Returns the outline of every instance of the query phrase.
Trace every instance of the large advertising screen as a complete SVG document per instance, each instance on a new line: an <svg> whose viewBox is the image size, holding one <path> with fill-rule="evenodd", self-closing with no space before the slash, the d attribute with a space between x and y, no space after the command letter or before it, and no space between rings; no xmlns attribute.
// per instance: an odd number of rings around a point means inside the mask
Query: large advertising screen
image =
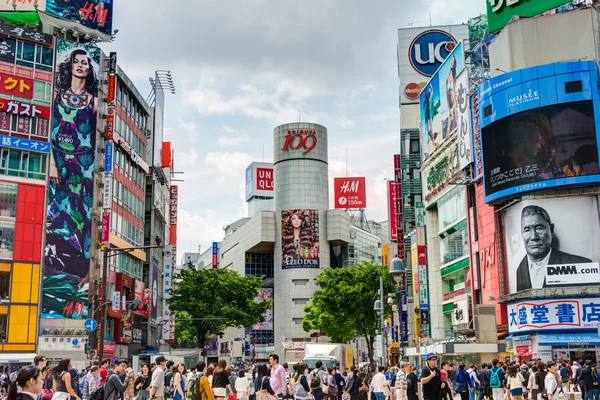
<svg viewBox="0 0 600 400"><path fill-rule="evenodd" d="M505 251L509 292L514 293L525 290L567 286L600 285L600 243L597 239L600 235L600 222L597 197L591 196L579 196L546 199L524 200L503 211Z"/></svg>
<svg viewBox="0 0 600 400"><path fill-rule="evenodd" d="M88 290L92 226L95 160L96 136L96 110L98 106L98 78L101 49L58 39L57 46L56 73L51 138L51 152L47 201L46 243L45 248L42 317L83 319L87 317ZM65 315L64 310L76 310Z"/></svg>
<svg viewBox="0 0 600 400"><path fill-rule="evenodd" d="M274 330L274 316L273 305L263 314L265 321L254 325L252 328L254 330ZM260 302L267 300L273 300L274 288L260 288L256 300Z"/></svg>
<svg viewBox="0 0 600 400"><path fill-rule="evenodd" d="M293 209L281 211L282 253L282 269L307 268L320 268L319 227L319 210L309 209Z"/></svg>
<svg viewBox="0 0 600 400"><path fill-rule="evenodd" d="M457 127L459 116L457 78L465 67L463 42L459 42L427 84L420 95L420 123L422 138L422 145L423 159L425 159L435 151Z"/></svg>
<svg viewBox="0 0 600 400"><path fill-rule="evenodd" d="M61 18L79 23L88 28L95 29L107 34L112 34L113 0L71 0L67 1L63 0L46 0L46 12L53 15Z"/></svg>
<svg viewBox="0 0 600 400"><path fill-rule="evenodd" d="M598 72L594 62L571 62L534 67L502 75L480 85L478 94L486 203L532 191L572 185L600 182L600 171L598 167L598 128L597 124L598 106Z"/></svg>

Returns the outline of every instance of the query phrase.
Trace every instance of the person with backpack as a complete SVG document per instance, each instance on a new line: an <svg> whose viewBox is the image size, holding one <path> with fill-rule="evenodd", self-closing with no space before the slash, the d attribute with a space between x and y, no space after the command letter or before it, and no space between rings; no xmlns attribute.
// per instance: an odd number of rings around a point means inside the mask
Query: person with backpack
<svg viewBox="0 0 600 400"><path fill-rule="evenodd" d="M503 369L498 366L500 360L496 359L492 359L492 368L489 369L488 374L488 380L490 384L490 388L492 389L492 395L493 399L498 400L504 399L505 389L505 373Z"/></svg>
<svg viewBox="0 0 600 400"><path fill-rule="evenodd" d="M473 384L472 379L469 373L465 369L465 364L459 364L455 382L454 387L455 392L461 396L461 400L469 400L469 392L472 387L473 389Z"/></svg>
<svg viewBox="0 0 600 400"><path fill-rule="evenodd" d="M174 379L174 361L170 360L166 362L166 369L164 372L164 398L169 399L173 398L175 390Z"/></svg>
<svg viewBox="0 0 600 400"><path fill-rule="evenodd" d="M474 364L470 364L469 368L467 371L470 377L472 386L471 387L469 396L469 400L475 400L475 398L476 390L480 388L480 382L477 375L477 368Z"/></svg>
<svg viewBox="0 0 600 400"><path fill-rule="evenodd" d="M563 390L565 392L569 392L569 388L570 382L571 372L570 368L568 368L566 363L563 362L559 371L559 376L560 374Z"/></svg>
<svg viewBox="0 0 600 400"><path fill-rule="evenodd" d="M102 389L103 393L102 399L98 399L93 395L98 392L98 390L90 395L90 400L119 400L128 388L130 381L134 376L133 370L126 371L128 364L126 360L118 360L112 371L109 371L105 382L99 390ZM122 382L119 375L125 375L124 381Z"/></svg>
<svg viewBox="0 0 600 400"><path fill-rule="evenodd" d="M206 375L207 370L205 361L199 361L196 365L197 372L194 376L189 379L188 383L188 387L186 395L187 400L214 400L214 398L210 384L210 383Z"/></svg>
<svg viewBox="0 0 600 400"><path fill-rule="evenodd" d="M296 366L297 372L292 389L293 395L295 400L307 400L310 396L310 391L309 380L308 367L305 363L301 363Z"/></svg>
<svg viewBox="0 0 600 400"><path fill-rule="evenodd" d="M134 388L137 395L137 400L147 400L149 396L148 389L150 385L151 381L150 370L148 364L142 364L141 370L141 374L137 377L134 383Z"/></svg>
<svg viewBox="0 0 600 400"><path fill-rule="evenodd" d="M96 366L92 366L84 378L84 382L82 390L82 400L88 400L90 395L98 388L99 376L99 368Z"/></svg>
<svg viewBox="0 0 600 400"><path fill-rule="evenodd" d="M599 376L597 371L596 366L592 366L592 368L593 388L588 391L588 400L600 400L600 376Z"/></svg>

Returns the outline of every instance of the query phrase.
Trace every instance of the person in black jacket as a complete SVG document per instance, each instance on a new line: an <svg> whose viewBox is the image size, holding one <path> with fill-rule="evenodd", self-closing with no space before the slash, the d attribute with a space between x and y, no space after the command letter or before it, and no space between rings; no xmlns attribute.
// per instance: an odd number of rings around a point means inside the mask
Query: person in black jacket
<svg viewBox="0 0 600 400"><path fill-rule="evenodd" d="M40 370L36 367L32 366L26 366L21 368L17 375L16 379L11 383L8 391L7 400L37 400L38 396L40 396L42 392L43 380Z"/></svg>
<svg viewBox="0 0 600 400"><path fill-rule="evenodd" d="M124 375L128 365L127 361L121 360L116 363L112 373L110 371L107 377L106 382L104 384L104 400L118 400L121 396L128 388L130 379L132 379L134 375L133 371L130 371L126 376L123 383L120 379L118 375Z"/></svg>
<svg viewBox="0 0 600 400"><path fill-rule="evenodd" d="M483 363L481 367L481 370L479 374L480 388L478 399L479 400L483 400L484 396L491 397L491 389L489 383L488 374L488 365L487 363Z"/></svg>

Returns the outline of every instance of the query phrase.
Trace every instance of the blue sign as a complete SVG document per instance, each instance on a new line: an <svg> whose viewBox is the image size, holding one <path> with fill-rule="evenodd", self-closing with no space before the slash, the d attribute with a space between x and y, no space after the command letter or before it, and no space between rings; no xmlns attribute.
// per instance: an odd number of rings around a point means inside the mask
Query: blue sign
<svg viewBox="0 0 600 400"><path fill-rule="evenodd" d="M71 342L73 346L77 346L78 344L79 343L77 338L73 338Z"/></svg>
<svg viewBox="0 0 600 400"><path fill-rule="evenodd" d="M96 320L92 318L90 318L85 321L84 326L86 330L91 332L97 329L98 324Z"/></svg>
<svg viewBox="0 0 600 400"><path fill-rule="evenodd" d="M109 174L113 172L113 142L111 141L107 141L105 147L105 157L104 164L105 174Z"/></svg>
<svg viewBox="0 0 600 400"><path fill-rule="evenodd" d="M31 151L43 153L50 153L50 143L40 141L24 139L13 137L8 136L0 135L0 147L7 147L11 148Z"/></svg>
<svg viewBox="0 0 600 400"><path fill-rule="evenodd" d="M486 203L521 195L533 191L600 182L598 135L600 131L600 112L598 82L598 68L594 61L575 61L543 65L514 71L500 75L483 83L478 87L479 109L479 119L481 130L481 146L483 157L484 197Z"/></svg>
<svg viewBox="0 0 600 400"><path fill-rule="evenodd" d="M214 255L218 254L218 242L213 242L212 245L212 254Z"/></svg>
<svg viewBox="0 0 600 400"><path fill-rule="evenodd" d="M246 168L245 175L245 197L246 201L250 200L252 198L253 194L253 172L254 164L252 163Z"/></svg>
<svg viewBox="0 0 600 400"><path fill-rule="evenodd" d="M421 74L430 78L436 72L456 45L457 41L452 35L444 31L436 29L432 29L421 33L413 40L409 47L408 54L409 61L414 69Z"/></svg>

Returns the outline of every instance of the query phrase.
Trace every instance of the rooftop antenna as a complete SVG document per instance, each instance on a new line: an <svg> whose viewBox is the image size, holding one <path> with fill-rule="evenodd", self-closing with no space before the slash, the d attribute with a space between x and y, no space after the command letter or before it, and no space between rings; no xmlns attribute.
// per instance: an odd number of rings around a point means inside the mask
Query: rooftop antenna
<svg viewBox="0 0 600 400"><path fill-rule="evenodd" d="M429 10L429 16L430 24L430 28L432 25L432 19L431 10Z"/></svg>
<svg viewBox="0 0 600 400"><path fill-rule="evenodd" d="M348 152L346 148L346 177L348 177Z"/></svg>
<svg viewBox="0 0 600 400"><path fill-rule="evenodd" d="M263 163L265 161L264 152L264 142L262 145L262 159Z"/></svg>
<svg viewBox="0 0 600 400"><path fill-rule="evenodd" d="M411 29L413 26L417 21L413 22L411 22L407 24Z"/></svg>
<svg viewBox="0 0 600 400"><path fill-rule="evenodd" d="M298 111L299 117L299 121L298 121L300 124L301 120L301 111L300 110Z"/></svg>

